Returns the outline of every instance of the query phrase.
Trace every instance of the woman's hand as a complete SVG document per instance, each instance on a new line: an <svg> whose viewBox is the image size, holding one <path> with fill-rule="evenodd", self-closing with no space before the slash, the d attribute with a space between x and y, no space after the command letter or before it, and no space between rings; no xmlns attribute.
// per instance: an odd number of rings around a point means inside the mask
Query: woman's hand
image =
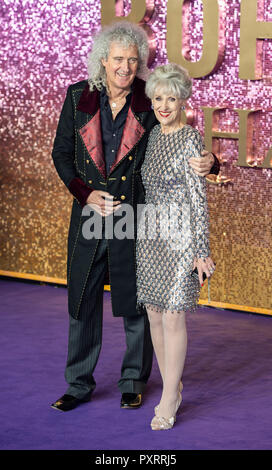
<svg viewBox="0 0 272 470"><path fill-rule="evenodd" d="M208 258L195 258L193 268L194 270L196 266L198 270L199 282L202 287L203 285L203 275L204 271L208 279L209 278L210 278L213 273L215 269L215 264L211 258L207 257Z"/></svg>

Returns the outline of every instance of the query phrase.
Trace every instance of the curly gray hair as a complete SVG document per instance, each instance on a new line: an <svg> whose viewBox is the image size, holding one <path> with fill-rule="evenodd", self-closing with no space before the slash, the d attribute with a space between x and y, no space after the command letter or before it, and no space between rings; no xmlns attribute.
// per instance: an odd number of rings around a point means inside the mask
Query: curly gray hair
<svg viewBox="0 0 272 470"><path fill-rule="evenodd" d="M155 90L158 86L164 88L162 89L171 94L180 99L187 100L191 96L192 88L192 81L186 69L185 69L179 65L172 63L170 63L162 66L158 66L150 75L146 83L145 91L147 96L151 99L154 98Z"/></svg>
<svg viewBox="0 0 272 470"><path fill-rule="evenodd" d="M144 79L148 73L147 62L149 53L149 49L147 35L141 27L126 21L122 21L111 25L104 28L98 33L94 39L93 47L88 57L88 81L91 92L95 87L99 90L101 90L103 86L107 88L107 84L105 68L102 64L101 59L107 60L111 44L115 42L125 47L136 45L139 53L137 76Z"/></svg>

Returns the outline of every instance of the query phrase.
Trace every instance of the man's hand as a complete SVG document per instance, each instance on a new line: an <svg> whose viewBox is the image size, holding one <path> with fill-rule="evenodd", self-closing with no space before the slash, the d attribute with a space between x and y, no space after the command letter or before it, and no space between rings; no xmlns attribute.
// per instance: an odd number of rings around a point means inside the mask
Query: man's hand
<svg viewBox="0 0 272 470"><path fill-rule="evenodd" d="M210 172L215 160L213 154L203 149L202 153L203 157L201 158L197 158L193 157L189 159L189 163L190 165L198 176L206 176L211 173Z"/></svg>
<svg viewBox="0 0 272 470"><path fill-rule="evenodd" d="M90 194L87 199L86 203L102 216L107 216L113 213L120 208L120 201L115 201L113 200L113 196L109 193L105 191L97 190L93 190Z"/></svg>

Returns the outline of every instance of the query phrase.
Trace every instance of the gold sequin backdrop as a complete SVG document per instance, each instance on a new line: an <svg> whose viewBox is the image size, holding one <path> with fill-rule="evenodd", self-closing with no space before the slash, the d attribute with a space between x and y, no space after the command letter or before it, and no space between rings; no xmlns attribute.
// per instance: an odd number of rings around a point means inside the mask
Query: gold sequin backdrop
<svg viewBox="0 0 272 470"><path fill-rule="evenodd" d="M272 314L272 277L271 222L272 218L271 133L272 121L271 98L272 62L272 7L270 0L185 0L149 0L125 1L117 0L117 15L132 13L128 19L139 22L146 10L144 27L149 37L151 53L150 67L172 60L188 67L194 80L193 95L189 102L187 118L204 136L206 147L215 151L222 161L221 175L208 186L212 254L218 266L209 287L206 282L201 295L201 303L268 314ZM72 197L58 178L51 160L51 151L56 127L67 86L71 83L86 78L86 56L92 45L92 37L100 28L101 23L112 21L114 0L75 2L38 1L23 4L18 0L7 0L1 5L2 27L0 39L1 45L1 190L1 257L0 274L66 284L66 243ZM182 56L178 44L183 41Z"/></svg>

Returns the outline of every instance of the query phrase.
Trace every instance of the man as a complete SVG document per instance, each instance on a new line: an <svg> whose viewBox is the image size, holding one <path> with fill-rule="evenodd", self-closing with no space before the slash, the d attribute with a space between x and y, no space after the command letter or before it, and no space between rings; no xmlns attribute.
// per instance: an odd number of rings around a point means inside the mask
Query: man
<svg viewBox="0 0 272 470"><path fill-rule="evenodd" d="M123 316L127 348L124 356L118 385L121 392L121 408L139 408L142 401L142 392L150 374L152 363L152 345L146 312L136 308L136 281L135 238L106 237L105 222L107 216L112 216L115 224L120 219L117 215L122 203L129 204L137 213L137 204L144 203L144 194L140 174L149 133L157 122L149 101L144 92L145 82L139 77L146 73L148 50L147 38L141 28L127 22L111 25L96 36L89 60L89 80L69 86L59 121L52 155L58 174L74 197L68 240L68 296L70 325L69 332L68 354L65 375L69 387L64 395L51 405L55 408L64 411L71 410L81 403L89 400L96 385L93 374L101 350L103 289L106 276L109 272L113 316ZM84 236L82 227L86 219L81 210L86 204L102 217L103 225L102 238L92 238ZM207 154L203 159L192 159L192 166L199 175L208 175L215 159L212 154Z"/></svg>

